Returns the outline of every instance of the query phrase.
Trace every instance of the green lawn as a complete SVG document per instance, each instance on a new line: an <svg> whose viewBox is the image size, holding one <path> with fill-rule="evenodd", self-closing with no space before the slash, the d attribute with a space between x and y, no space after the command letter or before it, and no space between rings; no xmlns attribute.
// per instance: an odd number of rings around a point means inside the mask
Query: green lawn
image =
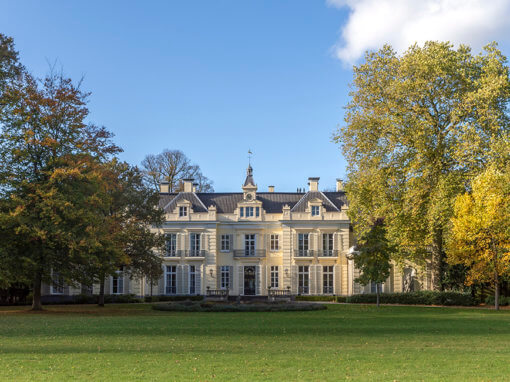
<svg viewBox="0 0 510 382"><path fill-rule="evenodd" d="M180 313L152 311L149 305L110 305L102 310L92 306L56 306L43 313L28 313L19 308L0 308L0 380L18 381L23 380L208 380L388 380L474 380L481 381L508 380L510 376L510 310L498 312L481 309L431 308L382 306L379 311L374 306L344 305L329 305L327 311L260 313Z"/></svg>

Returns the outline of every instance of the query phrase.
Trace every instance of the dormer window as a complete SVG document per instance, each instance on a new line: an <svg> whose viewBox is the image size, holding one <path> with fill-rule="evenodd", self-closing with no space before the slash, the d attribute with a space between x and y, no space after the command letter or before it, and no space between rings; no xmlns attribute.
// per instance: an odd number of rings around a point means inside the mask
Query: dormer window
<svg viewBox="0 0 510 382"><path fill-rule="evenodd" d="M320 206L311 206L311 215L314 216L319 216L320 214Z"/></svg>
<svg viewBox="0 0 510 382"><path fill-rule="evenodd" d="M260 215L260 207L240 207L240 217L259 217Z"/></svg>
<svg viewBox="0 0 510 382"><path fill-rule="evenodd" d="M184 217L188 216L188 207L186 206L180 206L179 209L179 217Z"/></svg>

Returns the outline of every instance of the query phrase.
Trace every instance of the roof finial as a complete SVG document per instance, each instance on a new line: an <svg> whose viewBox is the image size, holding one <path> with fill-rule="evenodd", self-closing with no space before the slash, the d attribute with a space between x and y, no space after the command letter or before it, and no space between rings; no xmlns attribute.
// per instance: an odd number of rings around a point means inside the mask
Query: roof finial
<svg viewBox="0 0 510 382"><path fill-rule="evenodd" d="M252 153L250 149L249 148L248 152L249 166L251 166L251 159Z"/></svg>

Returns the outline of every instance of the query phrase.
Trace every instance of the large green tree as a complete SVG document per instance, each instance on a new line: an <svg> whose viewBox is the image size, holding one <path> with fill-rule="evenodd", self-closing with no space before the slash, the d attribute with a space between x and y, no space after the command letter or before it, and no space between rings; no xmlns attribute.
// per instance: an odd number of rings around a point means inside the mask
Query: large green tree
<svg viewBox="0 0 510 382"><path fill-rule="evenodd" d="M373 282L376 286L376 299L377 307L379 307L380 297L380 285L386 281L390 275L391 265L391 255L395 249L390 243L386 235L386 229L384 225L384 219L380 218L374 221L370 229L361 236L358 242L357 249L352 257L356 268L360 270L360 275L355 281L365 286Z"/></svg>
<svg viewBox="0 0 510 382"><path fill-rule="evenodd" d="M159 193L144 183L142 172L138 168L114 159L101 165L101 190L96 196L101 206L102 228L97 235L99 245L95 253L96 261L90 263L91 266L86 273L92 276L90 282L100 282L99 306L104 306L104 285L106 276L115 274L120 268L132 278L139 278L146 277L151 280L159 278L162 272L161 258L157 252L164 246L164 236L156 232L152 228L162 224L164 213L158 206Z"/></svg>
<svg viewBox="0 0 510 382"><path fill-rule="evenodd" d="M363 63L355 67L350 100L346 108L345 123L337 132L333 139L341 144L348 163L348 181L346 188L350 204L349 214L359 238L370 229L370 221L375 217L384 217L389 239L399 247L394 259L402 263L408 259L425 265L425 259L431 259L433 283L436 288L442 288L441 278L445 270L445 239L448 233L455 197L464 191L469 180L483 169L494 154L494 147L499 145L501 138L509 135L510 127L507 107L510 96L510 85L507 61L495 44L488 45L480 54L474 55L466 45L455 49L450 43L428 42L422 46L414 45L400 56L389 45L376 52L367 53Z"/></svg>

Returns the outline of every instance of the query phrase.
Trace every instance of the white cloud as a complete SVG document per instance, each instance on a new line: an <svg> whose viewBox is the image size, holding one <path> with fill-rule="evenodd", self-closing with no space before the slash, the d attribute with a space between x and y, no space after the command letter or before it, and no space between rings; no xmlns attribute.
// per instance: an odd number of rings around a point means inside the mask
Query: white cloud
<svg viewBox="0 0 510 382"><path fill-rule="evenodd" d="M462 43L470 45L474 50L479 50L483 46L492 41L504 42L510 33L510 0L326 0L329 5L342 9L349 9L349 15L346 23L341 31L341 38L334 48L335 55L344 62L351 64L363 56L365 51L378 49L387 43L399 52L406 50L409 46L415 43L421 44L429 40L449 41L457 45Z"/></svg>

